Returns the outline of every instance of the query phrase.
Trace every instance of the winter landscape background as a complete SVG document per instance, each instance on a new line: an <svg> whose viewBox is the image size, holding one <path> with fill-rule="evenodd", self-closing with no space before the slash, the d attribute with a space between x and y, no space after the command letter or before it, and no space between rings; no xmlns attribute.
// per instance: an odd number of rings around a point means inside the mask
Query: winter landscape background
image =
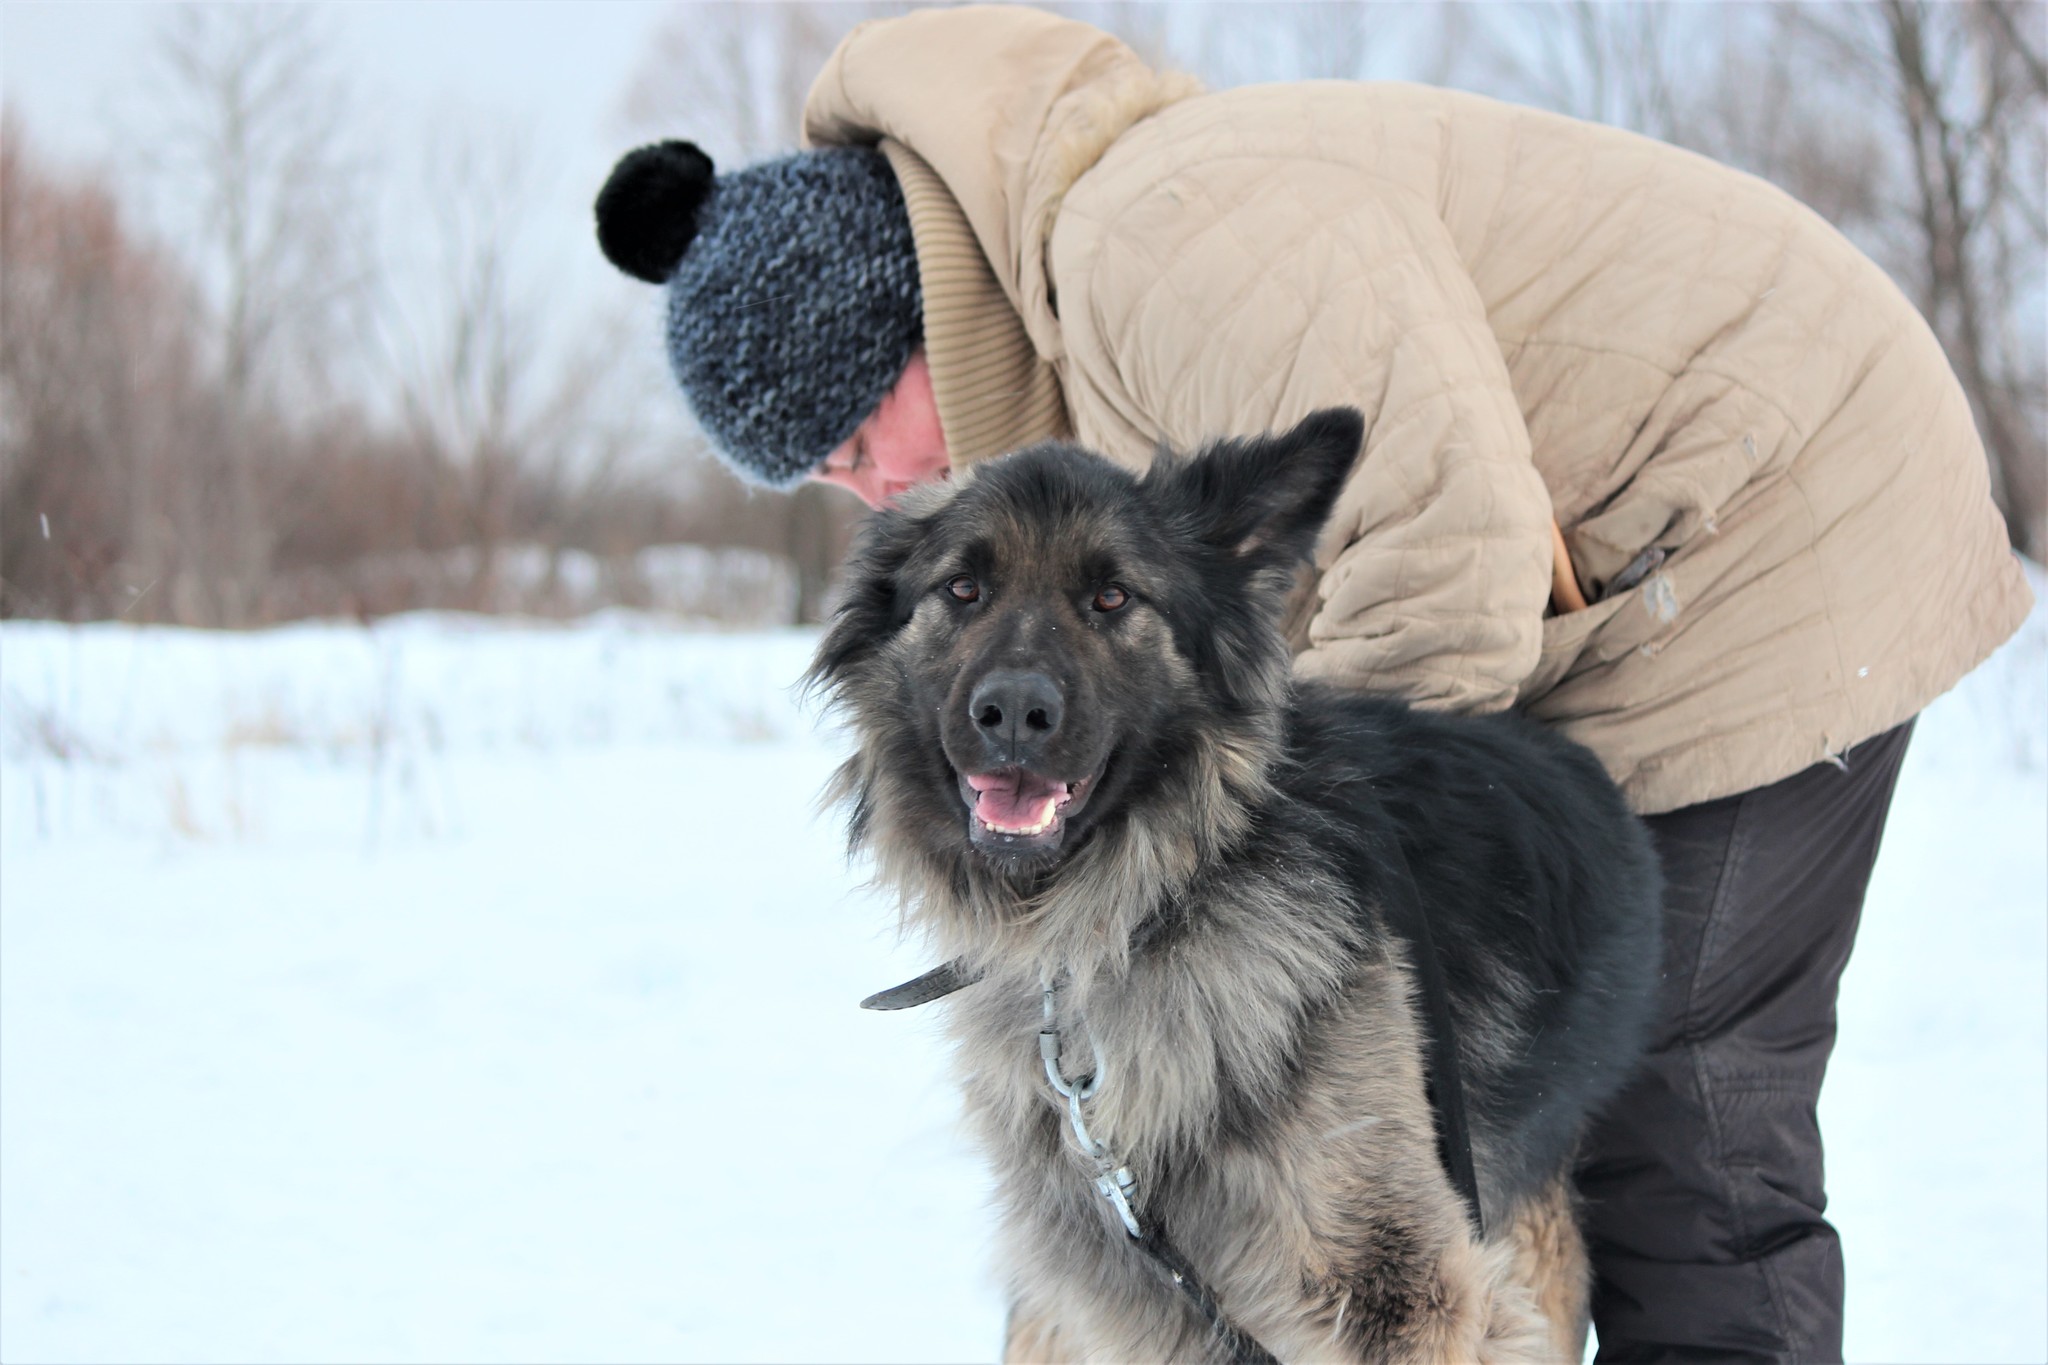
<svg viewBox="0 0 2048 1365"><path fill-rule="evenodd" d="M0 624L0 1356L9 1361L962 1360L993 1358L1000 1332L983 1173L963 1143L934 1016L863 1014L854 1002L929 965L843 858L838 823L813 803L844 742L790 694L814 640L805 630L717 635L616 612L571 627L447 615L233 634L115 625ZM2038 607L2025 632L1925 715L1912 745L1841 1003L1841 1041L1823 1099L1834 1216L1847 1244L1852 1360L2037 1361L2048 1355L2048 705L2048 613Z"/></svg>
<svg viewBox="0 0 2048 1365"><path fill-rule="evenodd" d="M591 242L590 200L623 149L686 135L731 167L793 147L802 92L842 34L900 0L235 3L0 3L0 1361L970 1360L994 1356L1000 1327L982 1169L962 1143L935 1014L864 1015L854 1002L927 966L813 805L844 741L793 697L856 507L827 490L752 497L709 458L660 361L658 293L609 269ZM1060 6L1214 87L1312 77L1426 80L1629 127L1764 175L1813 205L1889 271L1942 337L1991 448L1990 479L2015 543L2038 561L2048 549L2048 16L2041 3L1073 3ZM2048 1360L2048 620L2039 609L2024 634L1925 716L1913 743L1841 1004L1842 1038L1823 1103L1834 1207L1848 1250L1852 1360Z"/></svg>

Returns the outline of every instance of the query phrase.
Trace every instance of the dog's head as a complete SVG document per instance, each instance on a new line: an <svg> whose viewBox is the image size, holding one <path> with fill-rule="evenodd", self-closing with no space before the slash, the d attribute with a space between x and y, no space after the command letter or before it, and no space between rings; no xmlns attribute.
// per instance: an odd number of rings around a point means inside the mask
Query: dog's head
<svg viewBox="0 0 2048 1365"><path fill-rule="evenodd" d="M1277 621L1298 565L1309 553L1360 447L1363 420L1352 409L1319 411L1284 435L1222 442L1190 458L1163 452L1142 478L1074 446L1043 445L985 463L954 484L922 490L871 519L849 562L844 604L822 643L811 675L851 717L861 748L841 777L855 804L854 836L876 843L885 867L906 854L923 865L921 881L961 892L992 879L1030 890L1130 824L1139 807L1195 803L1179 817L1214 827L1221 786L1259 785L1277 738L1289 663Z"/></svg>

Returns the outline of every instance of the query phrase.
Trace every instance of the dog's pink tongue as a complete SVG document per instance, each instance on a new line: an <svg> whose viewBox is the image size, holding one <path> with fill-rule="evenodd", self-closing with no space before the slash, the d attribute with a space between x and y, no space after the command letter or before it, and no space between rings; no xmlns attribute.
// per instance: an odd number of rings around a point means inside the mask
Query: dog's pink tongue
<svg viewBox="0 0 2048 1365"><path fill-rule="evenodd" d="M976 817L991 828L1015 832L1034 832L1048 827L1059 799L1069 791L1067 784L1057 783L1018 771L970 775L966 779L969 786L977 792Z"/></svg>

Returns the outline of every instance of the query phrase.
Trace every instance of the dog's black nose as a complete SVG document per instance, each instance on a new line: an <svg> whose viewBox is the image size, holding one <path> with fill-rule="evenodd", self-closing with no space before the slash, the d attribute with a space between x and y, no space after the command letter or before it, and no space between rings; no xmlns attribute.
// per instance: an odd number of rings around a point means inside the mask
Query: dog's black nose
<svg viewBox="0 0 2048 1365"><path fill-rule="evenodd" d="M1027 762L1036 746L1056 734L1063 717L1063 697L1056 683L1041 673L1005 669L991 672L974 688L968 703L970 716L995 758L1004 763Z"/></svg>

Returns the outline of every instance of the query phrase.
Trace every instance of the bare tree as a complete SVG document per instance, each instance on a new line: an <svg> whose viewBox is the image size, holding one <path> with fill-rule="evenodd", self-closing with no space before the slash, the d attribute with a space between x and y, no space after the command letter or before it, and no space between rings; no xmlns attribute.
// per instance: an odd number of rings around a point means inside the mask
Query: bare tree
<svg viewBox="0 0 2048 1365"><path fill-rule="evenodd" d="M1935 7L1920 0L1885 0L1878 8L1890 55L1894 111L1911 148L1909 181L1918 260L1908 278L1963 380L1992 459L1993 488L2017 547L2039 559L2048 548L2048 397L2040 326L2044 253L2048 253L2048 189L2041 178L2043 137L2048 137L2048 90L2044 90L2044 11L2039 6L1980 1ZM2015 300L2031 300L2035 315L2025 337L2008 309Z"/></svg>
<svg viewBox="0 0 2048 1365"><path fill-rule="evenodd" d="M262 512L266 451L275 447L283 399L300 412L336 397L327 380L347 331L344 314L362 285L360 177L343 149L347 97L323 54L313 11L303 5L183 5L166 11L154 51L159 131L148 141L161 194L187 228L183 245L211 302L213 354L225 406L221 429L203 457L221 464L219 495L225 510L225 560L209 571L220 618L234 624L253 618L270 565L273 533Z"/></svg>
<svg viewBox="0 0 2048 1365"><path fill-rule="evenodd" d="M422 189L430 204L431 249L425 270L386 269L388 314L397 323L404 343L394 348L394 384L420 453L446 476L434 484L456 492L464 542L476 549L468 592L475 606L491 600L498 552L511 532L514 492L536 419L535 312L511 276L518 232L526 214L526 160L510 133L492 139L457 132L429 150Z"/></svg>
<svg viewBox="0 0 2048 1365"><path fill-rule="evenodd" d="M104 185L62 179L37 162L27 132L12 114L0 118L0 613L84 617L161 607L181 569L208 544L205 505L178 459L208 431L209 407L201 384L190 282L164 251L138 238Z"/></svg>
<svg viewBox="0 0 2048 1365"><path fill-rule="evenodd" d="M231 401L244 405L266 386L290 379L317 384L318 363L348 331L347 309L358 300L367 273L363 170L345 145L349 93L328 59L314 9L301 5L197 4L167 9L155 50L162 132L150 141L162 190L193 225L189 251L217 299L221 373Z"/></svg>
<svg viewBox="0 0 2048 1365"><path fill-rule="evenodd" d="M1777 52L1861 131L1850 146L1802 165L1774 158L1761 167L1740 143L1733 156L1775 178L1834 219L1887 267L1934 327L1967 394L1990 459L1993 492L2016 548L2038 559L2048 550L2048 199L2048 8L1993 0L1934 5L1916 0L1885 0L1869 5L1801 5L1773 11Z"/></svg>

